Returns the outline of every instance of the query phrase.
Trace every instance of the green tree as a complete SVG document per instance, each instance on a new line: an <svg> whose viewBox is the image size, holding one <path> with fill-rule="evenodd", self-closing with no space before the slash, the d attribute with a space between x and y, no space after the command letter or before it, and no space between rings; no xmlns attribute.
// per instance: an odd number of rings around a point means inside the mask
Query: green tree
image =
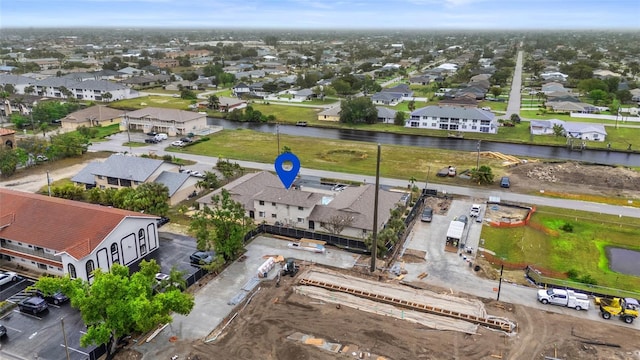
<svg viewBox="0 0 640 360"><path fill-rule="evenodd" d="M217 110L219 109L220 101L218 97L214 94L213 94L208 97L208 104L209 108L211 108L215 110Z"/></svg>
<svg viewBox="0 0 640 360"><path fill-rule="evenodd" d="M229 181L239 174L243 172L242 167L238 163L232 162L228 160L222 159L219 158L216 164L217 169L222 175L227 182Z"/></svg>
<svg viewBox="0 0 640 360"><path fill-rule="evenodd" d="M360 97L343 101L341 105L340 118L340 122L350 124L365 123L372 124L377 121L378 113L376 108L369 97Z"/></svg>
<svg viewBox="0 0 640 360"><path fill-rule="evenodd" d="M408 103L408 109L411 113L412 112L416 109L416 104L414 100L410 100Z"/></svg>
<svg viewBox="0 0 640 360"><path fill-rule="evenodd" d="M490 88L489 91L494 97L494 98L498 98L502 93L502 88L498 86L494 86Z"/></svg>
<svg viewBox="0 0 640 360"><path fill-rule="evenodd" d="M606 99L608 95L604 90L596 89L589 92L589 98L593 100L594 101L594 105L598 105L599 102Z"/></svg>
<svg viewBox="0 0 640 360"><path fill-rule="evenodd" d="M180 91L180 98L188 100L196 100L197 98L197 96L195 92L194 91L187 88L182 88Z"/></svg>
<svg viewBox="0 0 640 360"><path fill-rule="evenodd" d="M6 178L12 176L15 172L18 166L19 160L18 156L14 150L9 148L5 146L0 146L0 172L2 176Z"/></svg>
<svg viewBox="0 0 640 360"><path fill-rule="evenodd" d="M254 226L252 219L248 217L242 204L233 200L230 193L223 187L220 193L212 196L212 202L209 206L205 206L196 213L191 223L191 229L195 232L198 245L198 249L204 250L213 249L227 260L235 259L243 249L244 245L243 241L245 236Z"/></svg>
<svg viewBox="0 0 640 360"><path fill-rule="evenodd" d="M633 96L630 91L625 89L626 90L620 90L615 93L617 99L619 99L622 104L629 103L632 101Z"/></svg>
<svg viewBox="0 0 640 360"><path fill-rule="evenodd" d="M565 130L563 126L559 124L554 124L552 129L554 134L557 137L566 135L565 134Z"/></svg>
<svg viewBox="0 0 640 360"><path fill-rule="evenodd" d="M14 124L15 125L17 129L21 129L25 127L30 123L30 119L26 117L23 115L16 113L10 115L10 122Z"/></svg>
<svg viewBox="0 0 640 360"><path fill-rule="evenodd" d="M77 132L69 132L67 133L63 133L51 136L51 143L50 154L60 158L80 156L86 152L90 143L86 137Z"/></svg>
<svg viewBox="0 0 640 360"><path fill-rule="evenodd" d="M170 288L160 293L155 293L153 289L156 283L155 274L160 272L160 267L154 260L148 261L142 260L139 271L131 274L128 267L115 263L109 273L99 269L94 270L92 283L79 279L52 277L41 277L34 286L47 295L60 290L70 298L71 306L79 310L88 329L80 339L81 346L86 347L90 345L107 345L107 359L112 359L117 350L117 340L124 336L134 333L146 333L161 324L172 322L172 313L187 315L194 307L194 299L192 295Z"/></svg>
<svg viewBox="0 0 640 360"><path fill-rule="evenodd" d="M196 183L196 187L203 190L217 189L221 186L221 182L216 173L207 171L205 171L203 175L205 176L202 179Z"/></svg>
<svg viewBox="0 0 640 360"><path fill-rule="evenodd" d="M472 169L471 174L471 180L476 183L480 185L485 185L492 184L494 180L494 175L490 166L483 165L478 168Z"/></svg>
<svg viewBox="0 0 640 360"><path fill-rule="evenodd" d="M135 189L133 201L131 205L133 206L127 208L134 211L143 211L146 213L164 217L168 212L169 208L168 202L169 198L169 189L163 184L152 182L145 182Z"/></svg>
<svg viewBox="0 0 640 360"><path fill-rule="evenodd" d="M83 188L72 183L67 183L60 186L56 186L51 188L52 195L55 197L79 201L84 199L84 195L85 191Z"/></svg>
<svg viewBox="0 0 640 360"><path fill-rule="evenodd" d="M112 93L108 92L106 92L102 94L102 99L106 101L107 102L109 102L113 97Z"/></svg>
<svg viewBox="0 0 640 360"><path fill-rule="evenodd" d="M394 118L394 124L400 126L404 126L407 118L407 114L403 111L397 111Z"/></svg>

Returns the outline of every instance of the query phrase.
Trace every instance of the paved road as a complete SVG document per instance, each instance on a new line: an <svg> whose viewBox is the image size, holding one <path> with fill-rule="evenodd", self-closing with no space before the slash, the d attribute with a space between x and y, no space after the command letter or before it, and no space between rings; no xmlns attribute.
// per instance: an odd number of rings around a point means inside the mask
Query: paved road
<svg viewBox="0 0 640 360"><path fill-rule="evenodd" d="M487 199L491 196L498 196L503 200L528 204L580 210L606 214L640 218L640 208L626 207L582 201L550 198L516 193L506 190L475 188L438 184L429 184L428 187L452 194L473 197L481 197ZM122 145L127 139L127 133L120 133L112 136L109 141L98 142L90 146L89 151L101 151L130 152L134 154L147 154L151 151L160 156L167 154L175 155L181 158L198 162L198 167L193 169L200 171L209 170L215 167L218 160L216 157L168 152L164 150L170 144L171 139L160 143L138 148L130 148ZM360 182L375 183L375 177L306 168L302 167L299 175L339 179ZM274 171L274 164L269 164L236 160L231 159L245 168ZM381 185L397 187L405 187L409 184L406 179L381 178ZM143 134L132 134L131 136L146 136ZM418 183L418 187L423 187L422 183Z"/></svg>
<svg viewBox="0 0 640 360"><path fill-rule="evenodd" d="M513 114L520 114L521 98L522 75L523 65L523 50L518 51L515 69L513 75L511 88L508 102L506 114L506 118L509 118Z"/></svg>

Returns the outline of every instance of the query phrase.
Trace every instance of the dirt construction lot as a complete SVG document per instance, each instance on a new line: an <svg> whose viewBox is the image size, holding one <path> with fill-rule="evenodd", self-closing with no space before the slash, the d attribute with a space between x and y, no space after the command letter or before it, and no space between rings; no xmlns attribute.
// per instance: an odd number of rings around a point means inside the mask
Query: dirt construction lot
<svg viewBox="0 0 640 360"><path fill-rule="evenodd" d="M516 331L511 334L479 327L476 334L431 329L408 321L361 311L345 306L341 307L293 292L294 279L285 277L278 288L274 283L264 283L249 305L241 311L228 328L214 342L174 343L176 353L189 354L188 359L267 359L290 360L313 359L359 359L375 359L370 353L385 359L541 359L546 356L562 359L640 359L639 331L620 328L612 324L602 324L554 313L482 299L488 314L507 318L517 323ZM299 333L309 335L311 340L300 342L286 338ZM334 349L348 349L331 352L319 346L327 343L338 343ZM430 288L432 291L450 294L449 290ZM426 289L426 283L413 284Z"/></svg>

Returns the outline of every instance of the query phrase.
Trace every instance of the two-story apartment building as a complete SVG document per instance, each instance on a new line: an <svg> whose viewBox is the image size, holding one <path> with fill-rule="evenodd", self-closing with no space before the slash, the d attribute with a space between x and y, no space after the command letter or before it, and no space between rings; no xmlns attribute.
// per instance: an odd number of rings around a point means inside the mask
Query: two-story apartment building
<svg viewBox="0 0 640 360"><path fill-rule="evenodd" d="M196 112L164 108L148 107L126 113L121 124L121 130L127 130L127 126L132 130L140 130L144 132L148 132L153 131L166 133L170 136L185 135L197 132L207 127L206 117L206 113L203 114Z"/></svg>
<svg viewBox="0 0 640 360"><path fill-rule="evenodd" d="M98 268L108 272L114 263L130 266L159 248L156 216L58 198L0 188L0 258L0 263L7 265L20 266L34 271L51 275L79 278L89 281L93 280L93 271Z"/></svg>
<svg viewBox="0 0 640 360"><path fill-rule="evenodd" d="M247 215L258 223L274 224L279 223L286 226L322 232L330 232L327 224L336 221L344 221L345 225L340 235L361 239L365 238L373 230L373 217L375 186L371 184L367 184L360 186L351 186L339 191L335 191L304 186L295 186L287 190L276 176L266 171L248 174L224 186L230 193L233 199L243 205ZM401 203L402 193L379 190L378 223L381 230L390 217L390 210L396 207ZM210 206L212 193L197 200L202 206ZM214 194L220 191L216 190Z"/></svg>
<svg viewBox="0 0 640 360"><path fill-rule="evenodd" d="M497 133L498 124L494 114L489 111L483 110L476 107L460 106L445 106L433 105L418 109L412 112L410 118L406 123L405 127L424 128L428 129L466 132Z"/></svg>
<svg viewBox="0 0 640 360"><path fill-rule="evenodd" d="M186 199L195 189L199 178L186 173L179 173L178 166L159 160L133 156L127 156L114 154L103 162L97 161L90 163L71 179L76 185L83 186L88 189L95 187L106 189L136 188L144 183L153 182L165 185L169 191L169 205L174 205Z"/></svg>

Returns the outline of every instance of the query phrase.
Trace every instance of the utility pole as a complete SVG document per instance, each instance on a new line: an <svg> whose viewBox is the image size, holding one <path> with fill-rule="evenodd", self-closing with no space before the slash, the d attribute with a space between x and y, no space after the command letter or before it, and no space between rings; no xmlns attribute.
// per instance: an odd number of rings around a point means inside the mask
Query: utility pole
<svg viewBox="0 0 640 360"><path fill-rule="evenodd" d="M70 360L70 355L68 346L66 333L64 327L64 322L62 317L61 320L61 324L63 336L64 342L65 352L66 350L66 356L67 360Z"/></svg>
<svg viewBox="0 0 640 360"><path fill-rule="evenodd" d="M46 174L47 174L48 193L48 196L51 197L51 179L49 175L49 171L47 170Z"/></svg>
<svg viewBox="0 0 640 360"><path fill-rule="evenodd" d="M497 301L499 301L501 288L503 274L504 264L502 264L501 267L499 283L497 298Z"/></svg>
<svg viewBox="0 0 640 360"><path fill-rule="evenodd" d="M279 124L280 123L276 122L276 126L277 144L277 156L279 156L281 152L280 146L279 129Z"/></svg>
<svg viewBox="0 0 640 360"><path fill-rule="evenodd" d="M479 171L479 158L480 154L481 140L478 140L477 147L477 163L476 170Z"/></svg>
<svg viewBox="0 0 640 360"><path fill-rule="evenodd" d="M376 264L377 250L378 220L378 203L380 180L380 166L381 150L381 146L378 142L377 147L377 152L376 175L374 203L373 231L372 238L371 261L370 273L375 272Z"/></svg>

